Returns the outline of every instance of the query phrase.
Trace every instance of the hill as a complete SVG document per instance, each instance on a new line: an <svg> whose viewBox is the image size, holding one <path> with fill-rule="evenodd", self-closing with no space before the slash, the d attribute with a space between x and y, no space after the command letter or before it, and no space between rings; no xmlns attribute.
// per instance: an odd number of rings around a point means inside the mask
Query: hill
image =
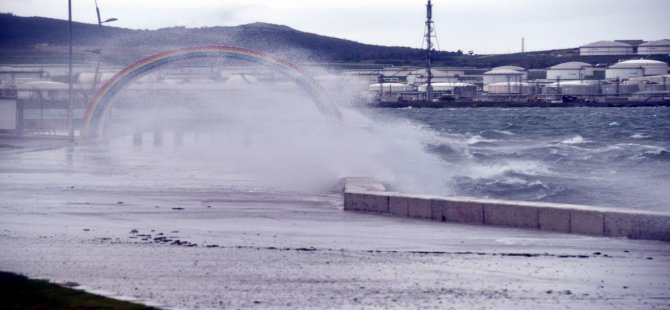
<svg viewBox="0 0 670 310"><path fill-rule="evenodd" d="M424 50L406 47L372 45L299 31L286 26L263 23L258 23L236 26L222 26L197 28L175 27L152 30L137 30L73 22L74 60L78 63L93 61L98 57L89 52L102 47L104 62L121 65L128 64L142 57L169 48L204 45L230 45L260 50L285 57L294 57L307 61L402 65L422 65L426 62ZM66 20L37 17L22 17L0 12L0 58L0 63L67 63L68 24ZM544 68L567 61L578 61L606 65L633 57L615 56L579 56L577 48L513 54L489 55L464 55L461 51L451 52L439 51L434 54L434 65L441 66L473 67L486 68L504 65L516 65L531 69ZM648 58L669 62L670 58L667 54Z"/></svg>
<svg viewBox="0 0 670 310"><path fill-rule="evenodd" d="M286 26L258 23L227 27L209 27L197 28L175 27L152 30L137 30L73 22L73 45L80 47L92 47L138 49L160 49L200 45L231 45L265 51L271 53L306 53L311 60L330 62L400 62L406 64L423 62L425 56L423 50L406 47L372 45L299 31ZM23 17L2 13L0 17L0 48L11 49L35 49L42 47L41 52L58 49L53 47L66 46L68 42L67 29L67 21L40 17ZM438 52L436 58L442 59L457 55L457 52ZM7 63L7 55L0 60Z"/></svg>

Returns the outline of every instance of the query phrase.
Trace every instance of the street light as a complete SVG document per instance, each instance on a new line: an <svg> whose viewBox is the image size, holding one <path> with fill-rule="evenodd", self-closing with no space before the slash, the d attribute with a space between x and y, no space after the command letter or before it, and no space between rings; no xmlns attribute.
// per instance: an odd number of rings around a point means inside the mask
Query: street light
<svg viewBox="0 0 670 310"><path fill-rule="evenodd" d="M95 92L100 76L100 70L101 64L102 52L100 47L96 48L97 60L92 87L92 92ZM95 1L96 11L98 24L99 34L102 34L102 24L111 22L119 20L116 18L109 18L104 21L101 20L101 16L99 8L96 0ZM108 114L111 120L111 108Z"/></svg>
<svg viewBox="0 0 670 310"><path fill-rule="evenodd" d="M74 118L73 107L74 109L73 100L73 74L72 70L73 62L72 30L72 0L68 0L68 37L69 41L68 60L68 108L67 112L68 132L68 136L70 141L74 141ZM97 0L95 0L96 10L98 21L98 25L102 26L103 23L112 22L119 19L114 18L110 18L104 21L101 21L99 7L98 9ZM99 71L99 66L100 60L98 60L98 66L96 71Z"/></svg>
<svg viewBox="0 0 670 310"><path fill-rule="evenodd" d="M102 55L101 48L99 48L94 51L98 56L92 89L92 91L95 91L98 82L101 63L101 59ZM96 11L100 34L102 34L102 24L105 23L113 22L119 20L116 18L109 18L103 21L101 20L101 16L99 8L97 2L97 0L95 0Z"/></svg>
<svg viewBox="0 0 670 310"><path fill-rule="evenodd" d="M68 129L68 135L70 142L74 141L74 131L73 108L73 85L72 76L73 78L72 69L72 5L71 0L68 0L68 33L69 41L68 64L68 109L67 113Z"/></svg>
<svg viewBox="0 0 670 310"><path fill-rule="evenodd" d="M97 2L97 0L95 0L96 11L97 15L98 25L101 26L102 26L103 23L106 23L115 21L119 20L116 18L110 18L104 21L101 21L101 17L99 8Z"/></svg>

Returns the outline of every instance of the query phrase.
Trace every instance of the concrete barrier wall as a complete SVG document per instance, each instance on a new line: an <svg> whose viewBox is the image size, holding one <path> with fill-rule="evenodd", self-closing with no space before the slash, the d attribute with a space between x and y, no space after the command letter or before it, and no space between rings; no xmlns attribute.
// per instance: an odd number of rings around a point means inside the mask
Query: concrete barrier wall
<svg viewBox="0 0 670 310"><path fill-rule="evenodd" d="M588 235L653 240L670 241L670 213L664 213L564 204L468 198L462 197L445 197L422 195L411 195L385 191L383 184L373 178L358 177L345 179L344 198L344 209L350 211L358 211L389 214L394 216L479 225L493 225Z"/></svg>

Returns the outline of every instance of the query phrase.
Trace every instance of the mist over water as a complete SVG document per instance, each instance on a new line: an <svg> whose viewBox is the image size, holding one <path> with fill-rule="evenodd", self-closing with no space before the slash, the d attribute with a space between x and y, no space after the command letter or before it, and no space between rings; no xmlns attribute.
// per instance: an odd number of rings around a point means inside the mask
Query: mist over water
<svg viewBox="0 0 670 310"><path fill-rule="evenodd" d="M111 156L120 159L123 164L151 162L154 168L143 166L138 171L144 169L161 178L158 182L202 182L217 182L217 174L220 180L228 180L231 176L272 189L308 192L326 192L336 190L342 178L350 176L374 176L398 190L409 192L448 192L443 181L446 167L438 155L426 151L425 145L440 138L431 130L424 130L412 122L400 120L391 123L361 113L354 108L352 102L360 93L350 79L334 76L327 77L321 76L322 84L339 105L343 115L341 120L322 114L308 95L291 82L277 81L257 81L214 84L215 91L189 91L187 86L170 96L158 96L154 93L127 91L117 96L118 104L112 111L112 119L107 121ZM133 145L132 132L139 128L145 128L142 146ZM159 147L153 144L153 131L158 129L162 132L163 141ZM180 171L174 178L162 179L160 174ZM189 170L198 171L192 178Z"/></svg>

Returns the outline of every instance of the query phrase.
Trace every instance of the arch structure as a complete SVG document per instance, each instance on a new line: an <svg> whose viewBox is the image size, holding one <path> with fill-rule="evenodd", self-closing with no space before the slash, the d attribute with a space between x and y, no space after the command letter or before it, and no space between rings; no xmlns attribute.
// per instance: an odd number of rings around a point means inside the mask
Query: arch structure
<svg viewBox="0 0 670 310"><path fill-rule="evenodd" d="M212 58L224 58L240 60L261 65L279 73L285 76L293 81L310 95L318 109L324 114L341 119L341 114L337 107L331 102L325 92L315 80L295 65L262 52L248 49L226 46L205 46L201 47L191 47L172 50L157 54L140 60L123 69L115 75L101 87L87 104L82 124L82 134L89 138L95 138L101 135L105 119L104 116L110 108L113 96L131 82L149 73L162 67L176 62L193 59Z"/></svg>

